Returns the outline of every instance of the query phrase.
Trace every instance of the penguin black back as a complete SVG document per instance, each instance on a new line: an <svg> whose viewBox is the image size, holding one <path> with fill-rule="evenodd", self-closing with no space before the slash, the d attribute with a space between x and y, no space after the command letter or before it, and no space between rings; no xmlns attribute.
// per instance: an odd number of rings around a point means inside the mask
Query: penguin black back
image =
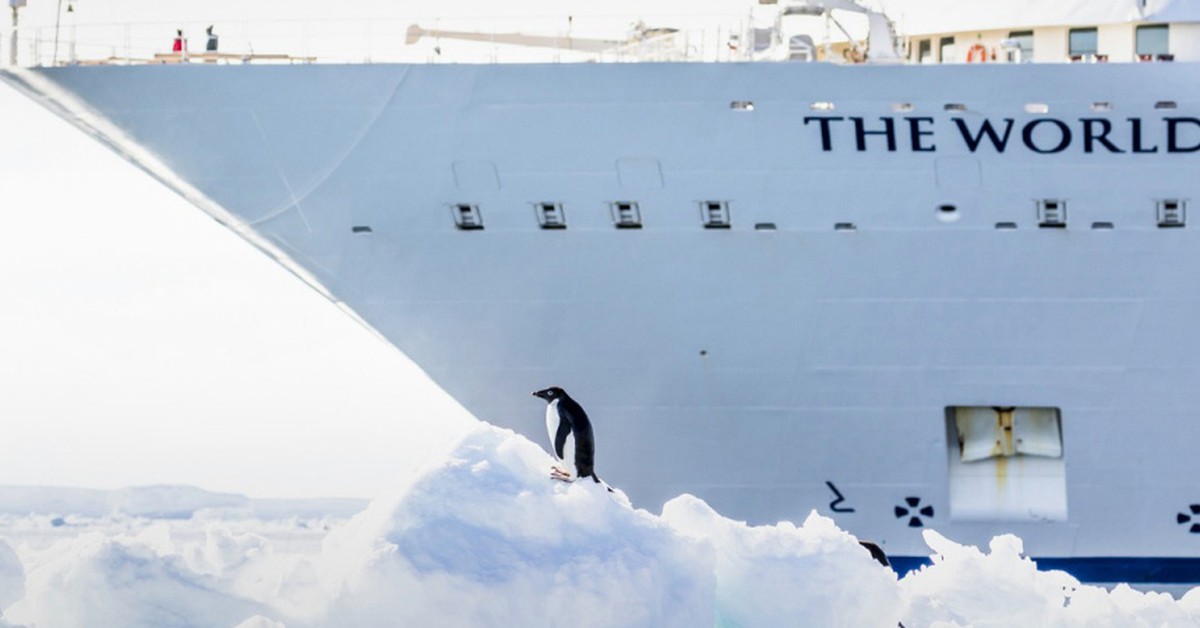
<svg viewBox="0 0 1200 628"><path fill-rule="evenodd" d="M589 418L581 406L564 392L559 405L559 411L566 414L570 417L575 444L575 460L577 477L592 477L598 484L600 480L595 476L594 467L595 446L593 431Z"/></svg>

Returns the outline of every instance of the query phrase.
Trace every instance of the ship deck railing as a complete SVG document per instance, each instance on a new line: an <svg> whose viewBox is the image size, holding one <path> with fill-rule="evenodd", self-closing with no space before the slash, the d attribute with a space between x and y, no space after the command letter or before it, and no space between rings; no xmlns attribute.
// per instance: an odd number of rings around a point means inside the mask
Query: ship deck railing
<svg viewBox="0 0 1200 628"><path fill-rule="evenodd" d="M740 43L752 40L751 25L746 16L722 15L645 16L632 20L627 16L484 18L396 18L372 20L308 20L104 23L23 24L17 29L0 31L0 66L15 65L30 67L203 63L419 63L536 63L673 61L678 62L735 62L752 60L756 52ZM211 25L219 38L216 52L207 50L206 28ZM519 45L507 40L513 35L528 36L540 45ZM184 32L185 50L173 51L177 29ZM659 32L656 28L671 28L674 32Z"/></svg>

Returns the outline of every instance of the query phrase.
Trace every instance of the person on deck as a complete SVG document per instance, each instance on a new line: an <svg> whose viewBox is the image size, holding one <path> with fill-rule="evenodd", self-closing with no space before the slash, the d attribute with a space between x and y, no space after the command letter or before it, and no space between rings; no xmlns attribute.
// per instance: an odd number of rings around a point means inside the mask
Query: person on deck
<svg viewBox="0 0 1200 628"><path fill-rule="evenodd" d="M183 53L185 46L185 40L181 29L177 29L176 36L173 42L172 52L177 53Z"/></svg>
<svg viewBox="0 0 1200 628"><path fill-rule="evenodd" d="M218 39L218 35L213 32L213 26L209 25L206 30L207 35L206 52L217 52L219 40Z"/></svg>

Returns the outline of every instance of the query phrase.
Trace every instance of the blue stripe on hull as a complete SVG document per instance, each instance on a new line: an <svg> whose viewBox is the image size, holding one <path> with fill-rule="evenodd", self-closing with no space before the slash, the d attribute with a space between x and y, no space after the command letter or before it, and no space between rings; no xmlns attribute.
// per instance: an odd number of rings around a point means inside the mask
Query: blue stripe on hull
<svg viewBox="0 0 1200 628"><path fill-rule="evenodd" d="M1133 584L1185 584L1200 585L1200 558L1168 557L1084 557L1080 558L1033 558L1039 570L1060 570L1071 574L1082 582L1095 582L1110 583L1121 582ZM892 568L901 576L932 563L928 557L908 556L888 557Z"/></svg>

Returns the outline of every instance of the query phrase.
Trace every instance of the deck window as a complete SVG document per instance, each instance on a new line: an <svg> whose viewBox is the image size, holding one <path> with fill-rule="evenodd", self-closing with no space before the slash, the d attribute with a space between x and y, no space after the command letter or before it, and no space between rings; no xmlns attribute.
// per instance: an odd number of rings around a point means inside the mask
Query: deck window
<svg viewBox="0 0 1200 628"><path fill-rule="evenodd" d="M1073 60L1094 57L1098 51L1098 30L1094 28L1078 28L1069 30L1069 54Z"/></svg>
<svg viewBox="0 0 1200 628"><path fill-rule="evenodd" d="M917 56L917 61L920 63L933 63L934 61L932 54L932 41L928 39L918 41Z"/></svg>
<svg viewBox="0 0 1200 628"><path fill-rule="evenodd" d="M939 38L939 58L941 63L950 63L959 61L955 44L955 38L952 36Z"/></svg>
<svg viewBox="0 0 1200 628"><path fill-rule="evenodd" d="M1014 51L1020 54L1015 58L1009 60L1013 62L1027 63L1032 62L1034 58L1034 44L1033 31L1014 31L1009 33L1008 38L1014 45Z"/></svg>
<svg viewBox="0 0 1200 628"><path fill-rule="evenodd" d="M1165 25L1145 25L1136 27L1136 53L1140 59L1149 60L1156 58L1161 55L1169 55L1169 27Z"/></svg>

